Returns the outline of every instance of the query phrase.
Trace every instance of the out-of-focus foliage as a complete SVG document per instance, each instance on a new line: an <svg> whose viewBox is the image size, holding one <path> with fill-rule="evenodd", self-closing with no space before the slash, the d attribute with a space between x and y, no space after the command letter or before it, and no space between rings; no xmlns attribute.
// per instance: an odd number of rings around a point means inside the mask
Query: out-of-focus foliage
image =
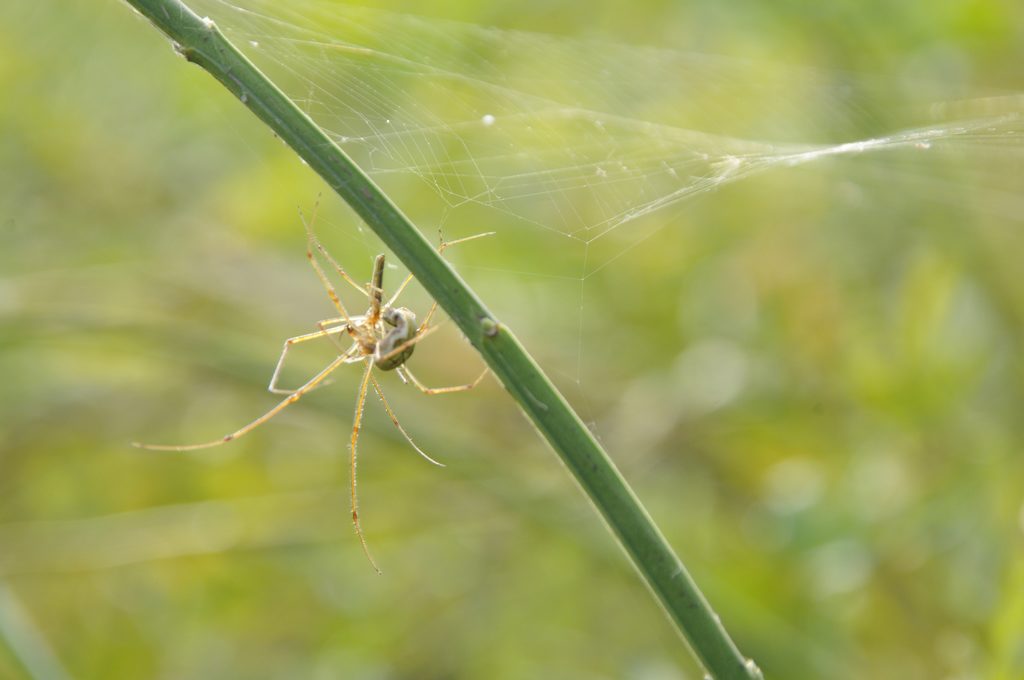
<svg viewBox="0 0 1024 680"><path fill-rule="evenodd" d="M166 41L121 3L16 2L0 4L0 497L0 678L29 676L24 664L60 663L73 678L698 678L698 669L580 493L494 381L469 394L427 399L389 375L383 386L407 430L447 468L429 467L410 450L371 396L360 448L361 516L384 577L372 573L348 524L347 447L357 375L349 372L242 441L193 455L142 453L130 441L193 442L221 435L275 404L264 388L282 339L333 313L307 263L297 205L309 210L323 186L209 77L175 57ZM526 278L507 286L509 272L544 269L563 255L515 232L450 251L451 259L568 390L704 589L738 643L773 678L1024 678L1024 417L1021 339L1024 332L1024 149L1006 136L988 148L925 166L896 152L880 160L846 159L764 174L650 217L651 236L585 282ZM766 58L835 75L867 71L888 84L958 80L951 92L1021 96L1024 30L1017 2L929 3L486 3L454 0L418 13L510 28L613 40L746 58L753 76ZM318 228L331 250L360 280L379 248L341 204L325 197ZM432 384L454 384L474 376L478 361L449 325L416 350L415 367ZM891 131L902 117L886 96L863 92L826 100L842 119L865 121L860 138ZM288 370L293 381L317 369L332 348L302 352ZM411 182L396 199L415 216L428 201ZM425 310L423 294L412 292L409 305Z"/></svg>

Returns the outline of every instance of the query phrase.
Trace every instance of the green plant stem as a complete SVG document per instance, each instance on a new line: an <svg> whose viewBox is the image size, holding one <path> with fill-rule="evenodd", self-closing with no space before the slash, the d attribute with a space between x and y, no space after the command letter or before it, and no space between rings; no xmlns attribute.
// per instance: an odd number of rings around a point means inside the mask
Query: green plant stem
<svg viewBox="0 0 1024 680"><path fill-rule="evenodd" d="M198 16L178 0L128 0L173 41L179 54L208 71L301 156L354 210L408 268L425 289L451 317L565 463L615 533L647 583L714 678L747 680L761 676L754 666L746 662L682 564L601 446L508 328L500 324L422 234L325 133L228 41L212 22Z"/></svg>
<svg viewBox="0 0 1024 680"><path fill-rule="evenodd" d="M0 642L5 643L13 655L21 664L30 677L45 680L70 680L70 676L28 611L7 582L0 580Z"/></svg>

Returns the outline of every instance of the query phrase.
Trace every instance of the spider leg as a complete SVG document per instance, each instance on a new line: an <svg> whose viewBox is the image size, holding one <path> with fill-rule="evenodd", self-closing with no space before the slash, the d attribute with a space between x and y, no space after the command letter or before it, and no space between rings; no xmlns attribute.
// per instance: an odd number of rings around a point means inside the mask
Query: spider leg
<svg viewBox="0 0 1024 680"><path fill-rule="evenodd" d="M489 369L484 369L482 373L473 381L467 384L434 388L428 387L421 382L410 370L407 366L403 364L397 370L423 393L427 395L435 395L452 393L470 390L478 385L487 374Z"/></svg>
<svg viewBox="0 0 1024 680"><path fill-rule="evenodd" d="M371 381L375 390L383 405L385 410L392 421L407 441L414 449L418 453L429 462L444 468L444 465L426 454L412 439L405 429L399 422L395 414L389 405L377 380L371 375Z"/></svg>
<svg viewBox="0 0 1024 680"><path fill-rule="evenodd" d="M351 332L348 326L337 326L329 328L323 327L332 320L326 320L318 323L319 331L285 339L282 351L273 373L267 390L275 394L292 394L296 390L279 389L276 385L287 355L293 345L317 339L323 337L327 337L337 344L337 340L334 336L343 332ZM341 348L343 355L350 356L356 347L355 345L347 349Z"/></svg>
<svg viewBox="0 0 1024 680"><path fill-rule="evenodd" d="M366 540L362 530L358 514L357 479L357 444L368 386L369 385L374 364L371 359L367 359L356 402L353 428L350 441L350 479L351 501L351 515L355 531L365 554L371 565L378 574L382 573L370 554Z"/></svg>
<svg viewBox="0 0 1024 680"><path fill-rule="evenodd" d="M221 438L207 442L189 445L160 445L133 443L135 447L153 450L170 451L189 451L213 447L241 437L269 420L290 405L296 402L305 394L314 389L321 383L335 370L345 362L346 356L341 354L312 378L267 412L247 425Z"/></svg>
<svg viewBox="0 0 1024 680"><path fill-rule="evenodd" d="M417 332L422 334L428 326L430 321L438 308L438 304L435 300L432 304L430 309L426 315Z"/></svg>
<svg viewBox="0 0 1024 680"><path fill-rule="evenodd" d="M331 324L338 323L341 319L329 319L317 322L318 331L324 333L329 340L333 343L340 353L344 354L352 352L356 346L361 345L358 333L354 330L357 326L351 326L346 324L336 327L332 327L328 328ZM355 344L346 349L341 343L339 339L334 336L335 328L339 328L347 332ZM354 317L353 322L360 323L361 317Z"/></svg>
<svg viewBox="0 0 1024 680"><path fill-rule="evenodd" d="M438 248L438 253L443 253L446 248L463 243L485 237L494 235L497 233L492 231L493 232L485 232L449 241L444 241L443 238Z"/></svg>
<svg viewBox="0 0 1024 680"><path fill-rule="evenodd" d="M335 269L342 278L354 288L362 293L366 294L364 287L354 281L319 241L314 232L312 226L315 221L317 212L319 208L319 196L309 219L307 222L300 208L299 214L307 234L307 257L313 261L312 249L315 248ZM329 296L334 289L327 280L318 264L313 264L324 284L328 288Z"/></svg>
<svg viewBox="0 0 1024 680"><path fill-rule="evenodd" d="M437 250L440 255L449 247L469 241L493 235L497 232L486 232L450 241L446 241L442 238ZM408 274L396 291L388 301L386 307L392 307L399 296L414 278L412 274Z"/></svg>
<svg viewBox="0 0 1024 680"><path fill-rule="evenodd" d="M327 277L313 252L314 246L320 254L331 263L344 280L364 294L368 294L366 290L354 281L330 255L318 240L312 230L312 223L315 219L316 213L319 206L319 200L309 221L307 222L300 209L299 213L307 233L307 245L306 252L307 258L324 287L329 298L341 315L341 317L350 328L354 326L353 318L347 311L340 299L333 285Z"/></svg>

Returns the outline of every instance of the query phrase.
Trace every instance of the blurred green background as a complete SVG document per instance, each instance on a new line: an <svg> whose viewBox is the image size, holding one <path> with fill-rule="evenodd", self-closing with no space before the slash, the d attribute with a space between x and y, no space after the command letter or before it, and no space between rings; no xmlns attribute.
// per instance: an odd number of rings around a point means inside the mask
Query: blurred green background
<svg viewBox="0 0 1024 680"><path fill-rule="evenodd" d="M346 448L358 375L353 369L240 442L191 454L159 454L132 449L129 442L200 442L232 430L276 403L264 389L284 338L310 330L333 311L307 264L297 207L310 211L324 185L208 76L175 56L166 40L124 4L16 0L0 5L0 396L0 677L163 678L701 678L699 669L571 479L492 378L470 393L429 399L386 375L383 386L405 427L444 469L420 461L370 397L360 447L361 516L383 578L367 565L348 523ZM653 213L584 248L608 266L579 269L579 241L561 241L498 210L437 213L437 191L399 171L378 177L426 233L456 236L494 229L498 235L445 254L558 381L606 446L711 600L738 644L772 678L1024 678L1024 376L1020 356L1024 317L1024 128L1018 120L924 153L901 149L770 170ZM460 73L486 69L613 108L640 92L649 111L670 111L689 129L760 142L823 143L866 139L939 120L1017 114L1023 110L1024 22L1018 2L910 3L449 2L416 6L419 15L553 35L539 42L518 33L493 34L506 52L461 54ZM325 194L317 227L332 253L362 281L380 247L339 201ZM449 323L417 350L413 367L430 384L457 384L474 376L480 363ZM593 66L593 52L627 71L595 88L574 77ZM288 373L296 382L330 357L330 345L298 354ZM575 210L601 216L604 185ZM691 73L668 50L704 53ZM565 149L584 149L589 141L564 130ZM432 22L442 43L462 29ZM411 291L406 304L426 309L423 292ZM655 47L612 50L605 41Z"/></svg>

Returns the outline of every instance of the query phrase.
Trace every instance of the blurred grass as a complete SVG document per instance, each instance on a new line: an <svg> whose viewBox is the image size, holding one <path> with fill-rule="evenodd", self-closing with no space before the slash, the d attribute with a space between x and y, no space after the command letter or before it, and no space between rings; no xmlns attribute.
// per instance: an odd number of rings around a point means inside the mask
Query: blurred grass
<svg viewBox="0 0 1024 680"><path fill-rule="evenodd" d="M344 456L356 376L347 376L244 440L199 456L153 456L127 447L131 440L199 441L247 420L274 403L264 388L281 342L331 311L305 261L296 205L310 206L320 188L306 170L197 69L187 68L149 28L118 3L83 6L43 1L0 6L0 83L9 104L0 108L0 372L0 573L73 677L687 678L700 676L586 504L497 386L440 402L385 384L406 429L449 467L434 470L409 451L378 408L369 409L360 465L363 520L386 577L367 569L346 519ZM500 244L450 257L562 381L684 558L743 650L773 678L1015 678L1024 675L1021 420L1021 149L1004 140L1002 152L981 146L927 161L900 151L773 172L697 198L636 228L660 231L585 283L512 275L522 269L558 271L560 252L506 231ZM789 131L796 139L887 132L906 118L893 99L898 83L942 82L940 98L1021 90L1022 17L1014 3L902 4L757 5L475 4L452 2L424 14L568 35L587 35L749 57L752 77L761 58L819 67L840 81L848 71L872 71L888 84L854 100L824 99L818 116L836 127ZM418 372L435 383L458 382L475 371L471 353L449 327L416 352ZM362 280L378 247L338 205L327 205L318 231ZM765 122L738 100L733 124L755 131ZM0 677L23 677L13 652L0 643ZM431 201L403 184L402 205L426 214ZM318 364L313 351L301 357L295 375Z"/></svg>

